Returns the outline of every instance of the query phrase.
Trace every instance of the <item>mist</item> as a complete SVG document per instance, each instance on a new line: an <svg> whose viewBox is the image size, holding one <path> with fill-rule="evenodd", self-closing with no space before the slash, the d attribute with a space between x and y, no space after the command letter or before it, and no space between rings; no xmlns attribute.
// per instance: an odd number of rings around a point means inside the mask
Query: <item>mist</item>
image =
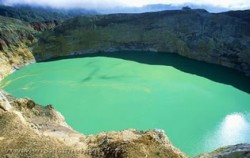
<svg viewBox="0 0 250 158"><path fill-rule="evenodd" d="M0 0L1 4L10 6L19 5L39 6L46 7L50 7L62 9L72 9L77 8L93 10L97 10L98 12L105 13L126 12L126 13L151 11L168 10L179 9L184 6L189 6L192 8L203 8L211 12L218 12L230 10L245 10L250 8L249 0L219 0L221 1L215 0L125 0L127 1L121 0L64 0L9 0Z"/></svg>

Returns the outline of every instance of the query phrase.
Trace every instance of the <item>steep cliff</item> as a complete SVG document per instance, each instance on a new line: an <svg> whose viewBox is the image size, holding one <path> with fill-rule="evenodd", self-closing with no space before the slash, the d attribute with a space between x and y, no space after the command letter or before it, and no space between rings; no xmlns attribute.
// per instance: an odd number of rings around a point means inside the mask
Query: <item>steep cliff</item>
<svg viewBox="0 0 250 158"><path fill-rule="evenodd" d="M8 18L0 16L0 70L0 79L12 72L14 70L27 64L35 61L35 60L31 51L28 47L29 46L33 43L37 41L35 37L36 31L27 23L16 19Z"/></svg>
<svg viewBox="0 0 250 158"><path fill-rule="evenodd" d="M62 23L62 21L55 20L49 21L44 21L28 23L16 19L5 17L0 16L0 80L4 77L9 74L13 71L22 67L30 63L35 62L35 59L32 52L32 45L37 42L37 40L42 32L44 31L51 30Z"/></svg>
<svg viewBox="0 0 250 158"><path fill-rule="evenodd" d="M145 50L163 52L176 53L194 59L222 65L236 69L250 75L250 25L249 21L236 15L245 13L244 11L239 13L237 12L229 13L211 14L204 10L181 10L179 11L165 11L152 13L134 14L120 14L89 16L82 16L66 21L60 26L50 33L44 34L35 48L33 53L38 60L48 59L53 57L73 55L103 51L107 52L121 50Z"/></svg>

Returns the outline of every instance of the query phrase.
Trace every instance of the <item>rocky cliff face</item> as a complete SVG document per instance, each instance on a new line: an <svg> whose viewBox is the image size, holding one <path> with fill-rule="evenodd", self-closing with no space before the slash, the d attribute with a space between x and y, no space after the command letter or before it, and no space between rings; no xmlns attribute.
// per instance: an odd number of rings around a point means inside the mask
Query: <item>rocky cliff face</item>
<svg viewBox="0 0 250 158"><path fill-rule="evenodd" d="M35 62L35 59L32 53L32 48L30 48L33 44L37 42L38 35L40 34L44 31L51 30L60 24L61 24L61 21L54 20L52 21L47 21L28 23L15 19L0 16L0 72L0 80L4 77L9 74L13 71L22 67L30 63Z"/></svg>
<svg viewBox="0 0 250 158"><path fill-rule="evenodd" d="M36 32L29 24L16 19L9 18L3 17L0 16L0 69L0 79L7 75L16 69L17 69L27 64L35 61L34 57L30 50L28 46L37 41L34 35Z"/></svg>
<svg viewBox="0 0 250 158"><path fill-rule="evenodd" d="M121 14L90 16L82 16L64 22L62 26L58 27L53 31L45 35L41 38L37 47L35 47L34 52L36 59L41 60L47 59L53 57L73 55L88 53L92 53L100 51L137 50L142 50L163 52L176 53L194 59L222 65L236 69L250 75L250 22L237 14L245 14L245 12L236 13L230 13L211 14L204 10L181 10L179 11L167 11L151 13L135 14Z"/></svg>

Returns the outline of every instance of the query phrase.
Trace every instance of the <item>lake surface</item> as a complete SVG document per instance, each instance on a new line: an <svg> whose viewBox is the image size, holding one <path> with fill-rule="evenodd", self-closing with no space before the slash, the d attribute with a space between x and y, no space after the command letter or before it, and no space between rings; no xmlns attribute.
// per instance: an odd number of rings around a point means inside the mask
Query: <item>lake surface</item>
<svg viewBox="0 0 250 158"><path fill-rule="evenodd" d="M65 59L33 64L15 72L2 81L1 86L8 92L18 97L28 97L33 99L38 103L44 105L52 104L55 108L63 114L67 122L75 129L85 134L91 134L104 131L121 130L131 128L135 128L140 130L155 129L164 129L173 144L180 149L190 155L196 155L202 152L207 152L224 145L231 145L239 143L250 143L250 97L249 90L250 79L246 77L242 74L230 69L194 61L173 55L165 55L139 54L138 60L131 61L127 53L122 57L129 60L107 57L88 57L72 59ZM153 63L154 58L157 58L158 62ZM142 59L143 56L148 59Z"/></svg>

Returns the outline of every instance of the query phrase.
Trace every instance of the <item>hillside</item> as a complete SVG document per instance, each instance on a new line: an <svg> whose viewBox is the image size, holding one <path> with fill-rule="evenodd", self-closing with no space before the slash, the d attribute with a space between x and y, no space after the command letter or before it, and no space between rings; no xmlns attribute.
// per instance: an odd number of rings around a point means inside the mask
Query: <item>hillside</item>
<svg viewBox="0 0 250 158"><path fill-rule="evenodd" d="M0 79L2 78L14 70L27 64L35 61L33 55L28 47L32 44L37 41L35 34L38 34L37 33L30 24L16 19L4 17L0 16L0 70Z"/></svg>
<svg viewBox="0 0 250 158"><path fill-rule="evenodd" d="M250 22L250 10L247 10L243 11L231 11L223 13L220 14L223 14L234 17L241 19L244 21L248 22L249 24Z"/></svg>
<svg viewBox="0 0 250 158"><path fill-rule="evenodd" d="M43 35L33 52L37 60L41 60L48 59L52 57L75 55L103 51L108 52L122 50L139 50L163 52L176 53L189 58L230 67L246 73L250 75L250 24L248 20L241 18L243 14L250 12L248 11L213 14L203 10L176 10L172 11L166 11L150 13L136 14L117 14L89 16L80 16L66 21L54 30Z"/></svg>

